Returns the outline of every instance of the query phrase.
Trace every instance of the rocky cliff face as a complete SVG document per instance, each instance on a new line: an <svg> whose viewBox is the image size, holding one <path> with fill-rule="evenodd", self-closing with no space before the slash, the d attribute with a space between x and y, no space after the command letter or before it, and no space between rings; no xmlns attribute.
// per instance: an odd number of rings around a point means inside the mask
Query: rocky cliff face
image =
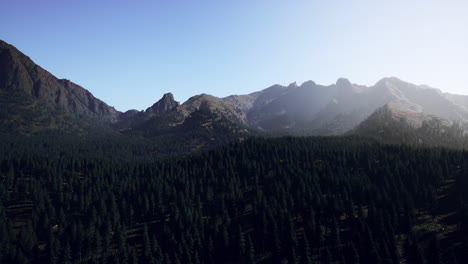
<svg viewBox="0 0 468 264"><path fill-rule="evenodd" d="M165 93L163 97L151 106L144 111L133 110L129 110L119 115L118 121L115 125L118 129L123 130L132 130L133 128L142 126L142 124L146 122L152 118L157 118L166 115L176 110L180 105L180 103L174 100L174 96L170 93ZM161 124L161 126L165 126L168 124Z"/></svg>
<svg viewBox="0 0 468 264"><path fill-rule="evenodd" d="M395 103L408 110L436 115L449 120L468 121L468 105L464 96L444 94L437 89L408 83L393 77L382 79L372 86L366 86L354 84L343 78L338 79L336 83L328 86L318 85L311 81L298 85L294 83L288 86L276 85L261 91L252 94L227 97L223 100L239 105L246 114L246 122L254 128L271 131L280 130L286 133L293 133L297 130L307 131L304 134L321 135L341 134L351 129L363 121L377 109L389 103Z"/></svg>
<svg viewBox="0 0 468 264"><path fill-rule="evenodd" d="M211 130L210 135L215 135L215 131L250 131L258 130L285 134L304 135L339 135L354 128L373 114L372 120L395 120L395 115L405 120L413 121L408 124L418 126L427 121L428 116L436 116L449 121L468 122L468 96L447 94L430 87L411 84L392 77L382 79L372 86L357 85L344 78L338 79L336 83L326 86L307 81L300 85L293 83L287 86L275 85L260 91L244 95L234 95L223 98L205 94L195 95L182 104L176 101L171 93L167 93L158 101L144 111L131 110L121 113L95 97L87 90L65 79L58 79L37 65L28 57L9 44L0 40L0 130L12 130L27 131L33 129L70 127L85 130L89 127L112 124L113 131L148 134L169 133L175 132L184 133L187 129L196 130L201 133ZM83 128L80 120L87 120L87 128ZM384 106L391 111L385 112L380 108ZM381 113L393 112L391 116Z"/></svg>
<svg viewBox="0 0 468 264"><path fill-rule="evenodd" d="M36 64L28 57L11 45L7 44L6 42L0 41L0 90L6 96L14 92L21 92L34 99L51 106L57 106L70 113L77 114L84 117L97 118L107 122L115 122L120 113L102 101L94 97L90 92L68 80L57 78Z"/></svg>
<svg viewBox="0 0 468 264"><path fill-rule="evenodd" d="M145 111L148 114L152 114L159 115L167 112L179 106L181 104L180 103L174 100L174 97L172 93L167 93L163 95L163 96L159 101L154 104Z"/></svg>

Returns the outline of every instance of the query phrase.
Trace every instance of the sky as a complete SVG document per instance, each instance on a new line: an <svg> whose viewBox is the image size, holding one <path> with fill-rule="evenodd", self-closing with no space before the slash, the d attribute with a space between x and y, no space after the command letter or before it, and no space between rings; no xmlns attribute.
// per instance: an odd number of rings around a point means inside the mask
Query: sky
<svg viewBox="0 0 468 264"><path fill-rule="evenodd" d="M15 46L41 66L59 78L66 78L86 88L97 97L121 111L132 109L144 110L161 98L164 93L172 92L177 100L182 102L195 94L206 93L221 97L233 94L244 94L260 90L275 84L301 83L310 80L326 85L335 83L338 78L345 77L358 84L374 85L380 78L394 76L414 84L426 84L451 93L468 94L468 0L394 0L390 1L374 0L281 1L275 0L199 1L99 0L0 0L0 39Z"/></svg>

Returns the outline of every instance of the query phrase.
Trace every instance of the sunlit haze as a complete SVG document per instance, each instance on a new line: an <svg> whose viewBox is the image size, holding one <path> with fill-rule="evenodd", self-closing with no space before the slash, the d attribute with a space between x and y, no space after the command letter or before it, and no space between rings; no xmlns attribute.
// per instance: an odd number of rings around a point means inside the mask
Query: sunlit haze
<svg viewBox="0 0 468 264"><path fill-rule="evenodd" d="M221 96L250 93L277 83L286 85L295 81L299 83L310 80L327 85L333 83L341 76L359 84L372 85L383 77L394 76L414 84L426 84L451 93L468 94L468 0L432 1L262 1L59 1L7 0L2 2L0 10L0 39L12 44L29 56L38 64L60 78L67 78L91 91L94 95L120 110L143 109L153 104L166 92L172 92L177 100L182 101L195 94L205 93Z"/></svg>

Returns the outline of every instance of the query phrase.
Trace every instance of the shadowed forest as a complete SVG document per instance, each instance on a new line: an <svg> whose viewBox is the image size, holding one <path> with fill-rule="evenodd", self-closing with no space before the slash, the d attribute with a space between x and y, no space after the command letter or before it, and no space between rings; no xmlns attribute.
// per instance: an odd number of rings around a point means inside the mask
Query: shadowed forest
<svg viewBox="0 0 468 264"><path fill-rule="evenodd" d="M3 263L283 263L462 263L468 256L468 153L463 151L386 145L353 137L317 137L301 138L287 137L274 139L254 138L220 147L210 151L182 157L155 158L141 150L144 144L62 139L30 138L30 143L12 137L0 143L0 259Z"/></svg>

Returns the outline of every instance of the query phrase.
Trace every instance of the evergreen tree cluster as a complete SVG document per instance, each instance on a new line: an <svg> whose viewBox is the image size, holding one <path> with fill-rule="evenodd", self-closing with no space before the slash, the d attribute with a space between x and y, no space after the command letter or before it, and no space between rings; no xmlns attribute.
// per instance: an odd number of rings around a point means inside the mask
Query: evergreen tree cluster
<svg viewBox="0 0 468 264"><path fill-rule="evenodd" d="M108 141L83 144L55 139L56 145L39 139L0 143L0 263L211 263L401 263L462 263L468 256L468 152L435 148L431 149L385 145L348 137L308 138L285 137L277 139L254 138L190 156L155 159L144 144ZM448 182L452 182L449 198L455 211L453 215L456 226L452 243L445 243L437 232L417 233L418 216L423 213L436 214L440 207L438 193Z"/></svg>

